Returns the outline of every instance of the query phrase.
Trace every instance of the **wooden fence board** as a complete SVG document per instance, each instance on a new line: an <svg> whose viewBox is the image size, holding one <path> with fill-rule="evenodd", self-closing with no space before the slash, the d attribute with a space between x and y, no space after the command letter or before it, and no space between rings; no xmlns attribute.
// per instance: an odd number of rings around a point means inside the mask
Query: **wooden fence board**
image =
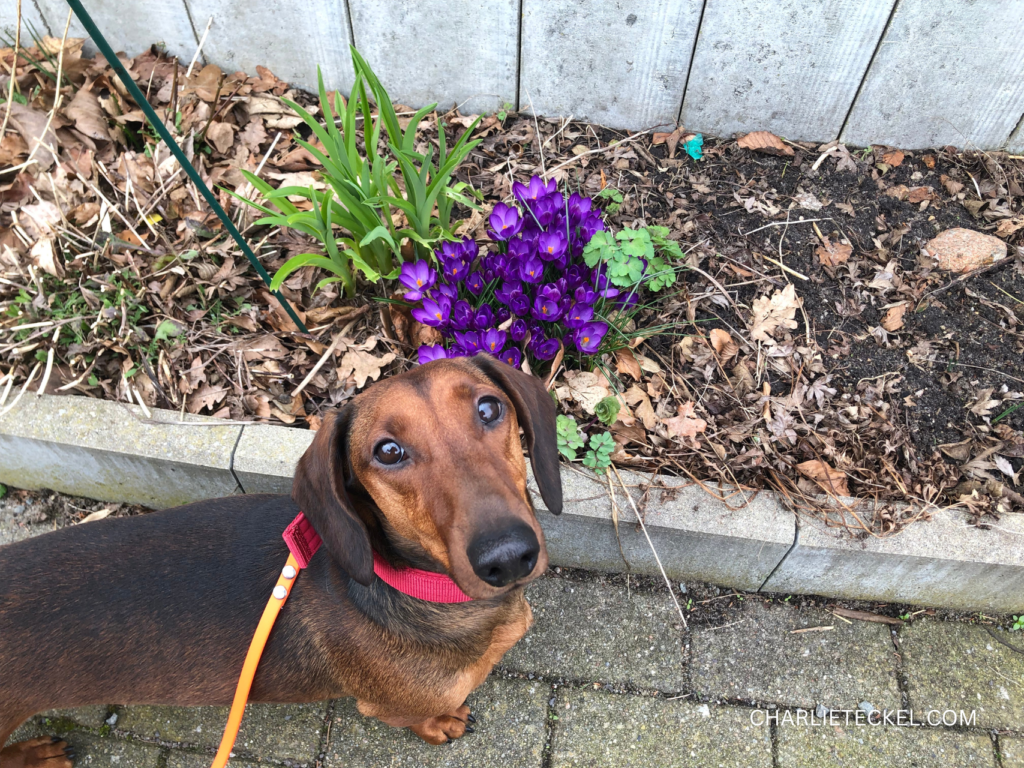
<svg viewBox="0 0 1024 768"><path fill-rule="evenodd" d="M680 119L687 128L722 136L765 129L794 140L830 140L837 137L891 11L894 0L774 0L708 0Z"/></svg>
<svg viewBox="0 0 1024 768"><path fill-rule="evenodd" d="M1017 0L901 0L844 130L842 140L855 145L878 143L913 149L945 145L994 149L1003 146L1024 111L1024 2Z"/></svg>
<svg viewBox="0 0 1024 768"><path fill-rule="evenodd" d="M522 110L534 109L539 115L570 116L612 127L636 129L674 124L682 97L703 0L635 0L631 2L588 2L584 0L524 0L523 9L520 104Z"/></svg>
<svg viewBox="0 0 1024 768"><path fill-rule="evenodd" d="M473 3L441 0L349 0L355 44L396 101L416 107L437 101L443 110L460 103L463 114L494 111L515 101L518 35L518 0L479 0Z"/></svg>

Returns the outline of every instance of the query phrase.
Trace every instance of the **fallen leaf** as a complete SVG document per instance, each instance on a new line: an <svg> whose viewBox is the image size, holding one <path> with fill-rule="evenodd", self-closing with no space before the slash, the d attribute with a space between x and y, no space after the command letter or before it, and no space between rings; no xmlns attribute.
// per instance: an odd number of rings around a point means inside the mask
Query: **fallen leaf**
<svg viewBox="0 0 1024 768"><path fill-rule="evenodd" d="M711 343L716 352L723 361L727 361L739 352L739 345L734 341L729 333L721 329L712 329L709 334Z"/></svg>
<svg viewBox="0 0 1024 768"><path fill-rule="evenodd" d="M31 262L37 267L43 270L49 274L62 280L64 276L64 268L56 254L53 246L54 240L50 237L45 237L38 240L32 247L29 254Z"/></svg>
<svg viewBox="0 0 1024 768"><path fill-rule="evenodd" d="M907 310L908 304L904 303L890 308L881 322L882 327L887 331L894 332L902 328L904 324L904 316Z"/></svg>
<svg viewBox="0 0 1024 768"><path fill-rule="evenodd" d="M232 351L242 351L245 361L250 362L271 359L282 359L289 353L278 338L269 334L258 338L238 341L230 347Z"/></svg>
<svg viewBox="0 0 1024 768"><path fill-rule="evenodd" d="M825 205L812 193L800 190L793 198L798 207L812 211L820 211Z"/></svg>
<svg viewBox="0 0 1024 768"><path fill-rule="evenodd" d="M853 251L852 245L838 242L834 244L826 237L823 244L817 248L816 253L821 264L828 267L834 267L847 262Z"/></svg>
<svg viewBox="0 0 1024 768"><path fill-rule="evenodd" d="M563 375L565 386L555 388L556 395L560 401L571 400L576 402L589 414L593 415L597 404L603 399L611 394L607 380L604 376L590 372L575 370L567 370Z"/></svg>
<svg viewBox="0 0 1024 768"><path fill-rule="evenodd" d="M737 143L739 147L754 150L773 155L777 155L794 156L794 150L783 142L778 136L766 131L756 131L748 134L740 138Z"/></svg>
<svg viewBox="0 0 1024 768"><path fill-rule="evenodd" d="M902 164L905 158L905 154L900 150L894 149L883 154L882 161L892 167L897 167Z"/></svg>
<svg viewBox="0 0 1024 768"><path fill-rule="evenodd" d="M378 380L381 374L381 369L395 359L395 353L387 353L378 358L367 352L357 349L349 349L343 357L337 371L339 381L343 381L351 375L355 377L356 388L361 388L365 386L367 379Z"/></svg>
<svg viewBox="0 0 1024 768"><path fill-rule="evenodd" d="M1004 238L1008 238L1013 234L1024 227L1024 216L1004 219L999 222L995 231L996 236Z"/></svg>
<svg viewBox="0 0 1024 768"><path fill-rule="evenodd" d="M731 371L733 378L729 381L738 397L742 397L755 389L755 383L752 374L746 365L741 361Z"/></svg>
<svg viewBox="0 0 1024 768"><path fill-rule="evenodd" d="M670 436L692 439L693 448L699 448L700 444L696 439L696 435L704 432L707 426L707 421L694 416L694 402L690 401L679 406L678 416L662 420Z"/></svg>
<svg viewBox="0 0 1024 768"><path fill-rule="evenodd" d="M224 399L228 390L226 387L216 387L206 383L189 397L188 402L188 408L190 413L199 413L202 409L212 408Z"/></svg>
<svg viewBox="0 0 1024 768"><path fill-rule="evenodd" d="M47 129L48 121L47 114L23 105L17 102L7 105L0 104L0 121L4 116L6 108L10 108L10 122L19 132L27 144L30 155L35 149L34 160L42 170L49 170L56 161L56 149L58 145L56 133L52 124Z"/></svg>
<svg viewBox="0 0 1024 768"><path fill-rule="evenodd" d="M929 170L934 168L936 164L936 159L934 155L929 154L922 156L921 160Z"/></svg>
<svg viewBox="0 0 1024 768"><path fill-rule="evenodd" d="M930 187L924 186L910 188L907 200L908 202L914 204L918 204L926 200L934 200L936 197L934 190Z"/></svg>
<svg viewBox="0 0 1024 768"><path fill-rule="evenodd" d="M106 508L92 512L84 518L77 524L82 524L99 520L101 520L107 517L113 512L113 508Z"/></svg>
<svg viewBox="0 0 1024 768"><path fill-rule="evenodd" d="M889 624L892 625L903 625L903 622L899 619L873 613L836 607L832 612L837 616L869 622Z"/></svg>
<svg viewBox="0 0 1024 768"><path fill-rule="evenodd" d="M208 128L206 134L207 141L211 143L218 152L222 154L227 154L233 145L234 139L234 126L223 122L213 122Z"/></svg>
<svg viewBox="0 0 1024 768"><path fill-rule="evenodd" d="M632 351L626 347L615 351L617 373L630 375L633 379L639 381L642 376L641 368Z"/></svg>
<svg viewBox="0 0 1024 768"><path fill-rule="evenodd" d="M845 473L832 467L820 459L813 459L796 465L795 469L801 474L816 483L831 495L840 496L850 496Z"/></svg>
<svg viewBox="0 0 1024 768"><path fill-rule="evenodd" d="M90 138L106 141L110 140L110 134L108 130L108 118L106 113L102 108L96 94L90 88L84 87L79 89L65 110L66 115L74 121L76 129Z"/></svg>
<svg viewBox="0 0 1024 768"><path fill-rule="evenodd" d="M802 306L802 300L796 296L794 284L790 283L782 291L777 291L770 297L762 296L755 299L752 306L753 312L751 323L751 339L767 342L772 341L772 335L780 327L793 330L799 326L795 318L796 310Z"/></svg>

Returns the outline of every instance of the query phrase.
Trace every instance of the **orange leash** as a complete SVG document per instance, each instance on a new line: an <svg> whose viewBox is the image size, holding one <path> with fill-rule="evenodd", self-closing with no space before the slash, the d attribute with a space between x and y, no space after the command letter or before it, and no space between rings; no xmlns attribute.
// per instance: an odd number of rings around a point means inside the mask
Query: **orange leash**
<svg viewBox="0 0 1024 768"><path fill-rule="evenodd" d="M236 740L256 671L270 633L278 616L292 589L299 571L299 564L294 554L290 554L265 609L254 635L244 662L223 736L217 754L210 768L225 768Z"/></svg>

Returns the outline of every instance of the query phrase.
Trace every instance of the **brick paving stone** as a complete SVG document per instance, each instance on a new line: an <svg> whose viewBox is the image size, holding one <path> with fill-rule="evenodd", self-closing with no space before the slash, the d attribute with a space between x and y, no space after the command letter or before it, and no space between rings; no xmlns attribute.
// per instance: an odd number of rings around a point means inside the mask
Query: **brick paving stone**
<svg viewBox="0 0 1024 768"><path fill-rule="evenodd" d="M898 709L901 701L896 675L894 649L887 625L856 621L849 624L824 611L780 605L768 605L756 599L747 599L722 628L692 628L690 661L691 686L703 696L757 702L769 702L812 709L819 703L830 709L854 709L865 700L878 709ZM793 634L794 630L826 626L834 629Z"/></svg>
<svg viewBox="0 0 1024 768"><path fill-rule="evenodd" d="M1012 737L1000 737L1000 751L1002 763L1002 768L1024 768L1024 739Z"/></svg>
<svg viewBox="0 0 1024 768"><path fill-rule="evenodd" d="M618 768L661 766L707 768L768 768L773 765L769 726L751 724L751 710L695 704L682 701L629 695L618 695L592 691L562 689L558 695L555 710L558 716L551 751L551 768L579 768L595 766L614 766Z"/></svg>
<svg viewBox="0 0 1024 768"><path fill-rule="evenodd" d="M958 733L939 728L909 727L858 726L851 723L847 726L807 726L783 724L779 726L778 768L824 768L834 766L860 767L881 766L888 768L996 768L993 744L988 734L972 733Z"/></svg>
<svg viewBox="0 0 1024 768"><path fill-rule="evenodd" d="M238 753L252 755L265 759L286 760L308 765L314 759L326 713L326 703L302 705L285 705L251 704L247 706L235 748ZM116 728L118 732L161 741L213 748L218 747L227 719L228 707L195 707L185 708L158 706L129 706L122 709Z"/></svg>
<svg viewBox="0 0 1024 768"><path fill-rule="evenodd" d="M501 664L503 668L574 680L626 683L642 688L673 692L682 690L686 679L678 617L670 596L638 592L616 584L581 582L550 576L538 580L526 588L526 595L534 611L535 624L527 634L505 657Z"/></svg>
<svg viewBox="0 0 1024 768"><path fill-rule="evenodd" d="M210 768L215 752L203 753L184 752L177 750L171 750L166 763L166 768ZM266 768L267 763L253 761L237 758L228 760L227 768Z"/></svg>
<svg viewBox="0 0 1024 768"><path fill-rule="evenodd" d="M358 714L353 699L338 700L331 727L327 755L322 768L341 768L349 766L388 766L444 768L540 768L546 736L547 703L552 694L549 686L542 683L491 677L468 698L477 721L474 734L469 734L449 745L433 746L425 743L407 729L397 729Z"/></svg>
<svg viewBox="0 0 1024 768"><path fill-rule="evenodd" d="M999 643L981 627L929 619L916 621L899 633L911 706L916 713L931 709L976 712L976 724L982 728L999 727L1024 730L1024 656ZM1023 641L1008 635L1005 640L1021 646Z"/></svg>

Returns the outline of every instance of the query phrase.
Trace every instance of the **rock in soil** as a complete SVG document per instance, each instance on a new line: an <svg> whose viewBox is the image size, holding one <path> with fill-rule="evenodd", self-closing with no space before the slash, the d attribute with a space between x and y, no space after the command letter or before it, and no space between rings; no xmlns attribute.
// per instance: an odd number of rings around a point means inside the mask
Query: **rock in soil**
<svg viewBox="0 0 1024 768"><path fill-rule="evenodd" d="M964 228L954 228L943 232L926 244L923 249L926 254L937 260L937 268L953 272L965 273L988 265L1007 257L1007 244L996 237Z"/></svg>

